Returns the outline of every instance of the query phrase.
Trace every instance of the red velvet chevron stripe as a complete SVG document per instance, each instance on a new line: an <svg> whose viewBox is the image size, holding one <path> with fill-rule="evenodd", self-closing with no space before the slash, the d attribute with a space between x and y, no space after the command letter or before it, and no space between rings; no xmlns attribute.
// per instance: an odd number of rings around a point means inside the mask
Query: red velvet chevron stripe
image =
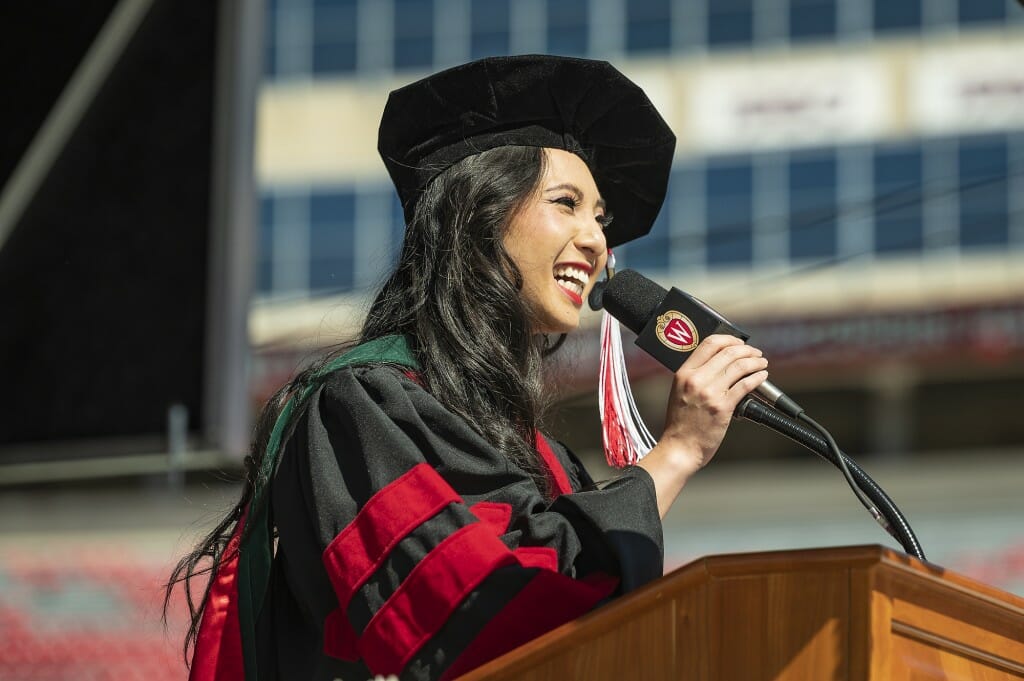
<svg viewBox="0 0 1024 681"><path fill-rule="evenodd" d="M507 532L511 520L512 510L510 505L506 503L487 501L483 501L475 504L470 507L470 511L485 524L489 526L494 534L499 536Z"/></svg>
<svg viewBox="0 0 1024 681"><path fill-rule="evenodd" d="M418 464L405 474L376 493L364 506L349 525L345 527L324 551L322 559L338 599L339 608L330 615L325 623L325 652L341 659L354 660L360 657L356 648L356 635L345 614L350 601L356 590L369 579L385 560L392 549L413 530L449 504L462 500L432 467L426 464Z"/></svg>
<svg viewBox="0 0 1024 681"><path fill-rule="evenodd" d="M549 547L522 547L512 551L498 538L508 530L512 509L508 504L486 501L469 508L479 520L454 531L421 560L373 617L361 635L353 630L346 613L351 598L382 564L399 542L449 504L463 501L433 468L422 463L374 495L354 519L325 550L322 558L341 605L327 617L324 627L326 653L345 660L363 659L373 674L399 674L422 646L437 633L462 601L495 570L513 565L539 570L532 580L501 612L496 624L486 626L479 643L475 641L457 663L467 670L506 649L503 642L528 640L589 610L614 590L618 580L611 579L595 583L577 581L560 573L556 551ZM538 434L537 447L547 463L559 493L571 491L567 475L544 438ZM527 612L545 611L530 624ZM507 629L512 638L501 633Z"/></svg>
<svg viewBox="0 0 1024 681"><path fill-rule="evenodd" d="M376 674L399 674L418 649L437 632L463 599L493 571L514 562L513 553L481 523L474 523L458 530L445 539L416 566L368 624L359 643L359 648L368 667Z"/></svg>
<svg viewBox="0 0 1024 681"><path fill-rule="evenodd" d="M323 560L342 609L346 609L353 594L381 565L389 552L414 529L435 515L448 504L461 502L461 499L433 468L425 464L419 464L375 494L364 506L349 525L345 527L323 552Z"/></svg>

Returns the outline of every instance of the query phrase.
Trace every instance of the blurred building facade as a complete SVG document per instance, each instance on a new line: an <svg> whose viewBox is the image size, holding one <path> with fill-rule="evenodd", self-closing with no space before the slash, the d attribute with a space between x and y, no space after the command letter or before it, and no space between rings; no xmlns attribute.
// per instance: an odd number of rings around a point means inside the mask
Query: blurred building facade
<svg viewBox="0 0 1024 681"><path fill-rule="evenodd" d="M1003 447L1024 444L1024 429L1010 407L1024 384L1024 80L1024 11L1012 0L912 0L847 3L830 0L272 0L268 7L264 88L260 98L257 160L261 193L257 295L252 321L258 397L282 381L308 349L345 337L396 254L404 227L400 207L375 150L376 128L388 91L436 70L487 55L541 52L610 60L645 88L680 138L668 200L650 236L618 249L619 263L698 295L746 328L771 359L775 378L811 402L850 452L899 452L966 447ZM596 341L583 340L571 360L578 371L565 410L591 410ZM640 400L657 422L665 377L641 356L632 356ZM743 455L782 453L789 445L754 444L739 430L726 446ZM591 420L572 439L598 448Z"/></svg>

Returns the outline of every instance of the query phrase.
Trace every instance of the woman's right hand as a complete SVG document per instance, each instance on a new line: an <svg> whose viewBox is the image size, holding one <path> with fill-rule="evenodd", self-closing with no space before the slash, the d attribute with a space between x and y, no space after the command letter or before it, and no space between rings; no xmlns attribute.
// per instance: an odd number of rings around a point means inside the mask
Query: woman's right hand
<svg viewBox="0 0 1024 681"><path fill-rule="evenodd" d="M667 406L665 428L659 442L638 465L646 469L654 478L660 514L664 517L681 490L691 476L710 462L721 445L737 404L767 378L767 362L759 349L745 344L741 339L727 335L711 335L702 342L675 374Z"/></svg>

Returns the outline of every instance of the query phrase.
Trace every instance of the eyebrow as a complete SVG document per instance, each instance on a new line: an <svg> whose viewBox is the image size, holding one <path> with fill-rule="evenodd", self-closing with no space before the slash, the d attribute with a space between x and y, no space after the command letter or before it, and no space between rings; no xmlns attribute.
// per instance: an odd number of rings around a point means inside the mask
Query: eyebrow
<svg viewBox="0 0 1024 681"><path fill-rule="evenodd" d="M578 197L582 198L584 195L578 186L571 183L563 183L548 188L544 190L545 193L549 192L566 190L572 192ZM607 205L604 199L599 197L594 205L601 210L607 210Z"/></svg>

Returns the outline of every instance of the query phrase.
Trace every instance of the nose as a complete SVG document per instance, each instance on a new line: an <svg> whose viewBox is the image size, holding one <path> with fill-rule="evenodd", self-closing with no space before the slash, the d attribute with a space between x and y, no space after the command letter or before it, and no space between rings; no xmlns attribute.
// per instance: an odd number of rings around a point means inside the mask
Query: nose
<svg viewBox="0 0 1024 681"><path fill-rule="evenodd" d="M602 263L600 261L606 256L607 250L607 243L602 226L595 221L591 221L590 223L581 227L577 234L575 241L576 248L582 253L587 256L589 261L593 263L597 269L600 269Z"/></svg>

